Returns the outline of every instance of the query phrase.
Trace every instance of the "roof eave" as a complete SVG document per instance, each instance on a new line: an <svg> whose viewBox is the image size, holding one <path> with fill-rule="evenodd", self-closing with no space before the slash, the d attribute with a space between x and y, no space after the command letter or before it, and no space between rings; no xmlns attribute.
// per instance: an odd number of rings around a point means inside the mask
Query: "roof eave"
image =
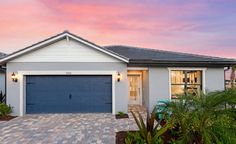
<svg viewBox="0 0 236 144"><path fill-rule="evenodd" d="M236 65L236 61L165 61L149 60L135 60L133 59L129 61L129 65L132 66L164 66L177 66L184 67L186 66L195 67L199 66L204 67L223 67Z"/></svg>

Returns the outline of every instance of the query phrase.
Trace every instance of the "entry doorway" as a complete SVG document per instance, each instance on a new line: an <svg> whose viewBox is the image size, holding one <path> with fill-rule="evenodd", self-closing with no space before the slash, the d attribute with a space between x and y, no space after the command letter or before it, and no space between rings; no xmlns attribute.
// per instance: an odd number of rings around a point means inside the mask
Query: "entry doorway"
<svg viewBox="0 0 236 144"><path fill-rule="evenodd" d="M129 86L129 104L134 105L142 105L142 77L141 73L131 73L133 74L128 74Z"/></svg>

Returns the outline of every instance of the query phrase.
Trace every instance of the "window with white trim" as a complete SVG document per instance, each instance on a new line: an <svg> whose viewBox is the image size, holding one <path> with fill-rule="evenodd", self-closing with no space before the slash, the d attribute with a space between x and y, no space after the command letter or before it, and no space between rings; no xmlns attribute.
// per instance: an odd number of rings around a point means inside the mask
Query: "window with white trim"
<svg viewBox="0 0 236 144"><path fill-rule="evenodd" d="M200 70L171 70L171 98L176 98L180 95L187 94L185 93L190 93L194 95L195 95L200 92L201 92L202 88L202 71Z"/></svg>

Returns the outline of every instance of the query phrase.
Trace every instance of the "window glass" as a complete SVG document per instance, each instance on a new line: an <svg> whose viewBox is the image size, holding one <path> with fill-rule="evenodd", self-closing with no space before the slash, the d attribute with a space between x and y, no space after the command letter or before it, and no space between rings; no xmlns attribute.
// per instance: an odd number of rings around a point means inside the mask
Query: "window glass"
<svg viewBox="0 0 236 144"><path fill-rule="evenodd" d="M187 73L187 84L201 84L202 82L201 83L202 80L201 71L186 71Z"/></svg>
<svg viewBox="0 0 236 144"><path fill-rule="evenodd" d="M186 92L191 93L194 95L198 93L202 90L202 71L198 70L174 70L172 71L171 72L171 94L172 98L177 98L179 94L180 95L184 94Z"/></svg>
<svg viewBox="0 0 236 144"><path fill-rule="evenodd" d="M171 78L172 84L184 84L184 78L185 76L184 71L172 71L171 74Z"/></svg>
<svg viewBox="0 0 236 144"><path fill-rule="evenodd" d="M179 94L180 95L184 94L184 85L172 85L171 88L172 97L176 98Z"/></svg>
<svg viewBox="0 0 236 144"><path fill-rule="evenodd" d="M187 88L187 92L192 94L195 95L199 92L201 91L201 85L188 85Z"/></svg>

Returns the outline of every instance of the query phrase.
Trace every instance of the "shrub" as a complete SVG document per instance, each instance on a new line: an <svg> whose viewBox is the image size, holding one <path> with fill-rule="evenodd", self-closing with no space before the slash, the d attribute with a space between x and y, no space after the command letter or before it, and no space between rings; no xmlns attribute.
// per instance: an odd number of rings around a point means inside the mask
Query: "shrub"
<svg viewBox="0 0 236 144"><path fill-rule="evenodd" d="M9 104L9 106L3 103L0 103L0 117L4 117L9 116L12 112L12 108Z"/></svg>
<svg viewBox="0 0 236 144"><path fill-rule="evenodd" d="M136 116L134 112L131 111L132 114L139 129L139 131L138 132L142 139L143 139L144 143L151 144L161 143L163 141L161 137L170 127L170 125L171 124L167 123L162 127L159 122L156 118L156 113L157 109L155 107L150 115L147 111L147 115L146 124L145 126L144 120L141 114L138 111L137 114L139 116ZM137 133L135 136L137 137Z"/></svg>
<svg viewBox="0 0 236 144"><path fill-rule="evenodd" d="M139 132L128 132L128 134L125 140L125 144L135 144L133 143L138 144L143 144L146 142L144 140L141 136Z"/></svg>
<svg viewBox="0 0 236 144"><path fill-rule="evenodd" d="M118 112L118 115L122 117L126 115L126 113L122 112Z"/></svg>
<svg viewBox="0 0 236 144"><path fill-rule="evenodd" d="M231 107L226 108L225 104L234 105L236 102L236 89L231 89L229 90L205 94L200 94L196 96L190 94L184 95L177 101L173 102L170 102L167 106L168 111L171 111L172 113L170 118L166 118L168 122L173 124L179 130L174 132L177 132L178 137L176 141L178 143L198 144L202 144L223 143L232 144L236 143L236 122L235 118L236 114L235 108Z"/></svg>

